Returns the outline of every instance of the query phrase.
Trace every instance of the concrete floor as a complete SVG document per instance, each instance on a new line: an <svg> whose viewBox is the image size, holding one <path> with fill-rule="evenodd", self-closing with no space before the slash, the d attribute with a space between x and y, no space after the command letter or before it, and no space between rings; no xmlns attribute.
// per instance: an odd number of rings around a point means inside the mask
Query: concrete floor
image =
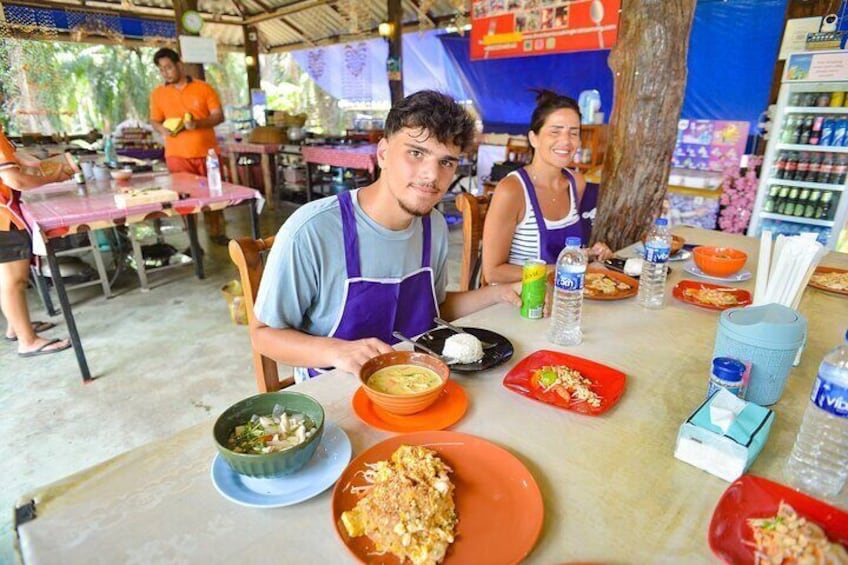
<svg viewBox="0 0 848 565"><path fill-rule="evenodd" d="M17 562L14 550L13 509L25 493L144 444L165 437L199 422L211 420L232 403L256 392L246 326L232 325L220 287L238 276L225 247L213 245L201 232L201 242L206 252L206 279L196 280L191 266L150 274L151 291L142 293L132 270L117 279L114 298L104 299L99 286L71 291L70 298L94 382L83 385L72 350L30 359L19 358L13 343L0 342L0 473L2 477L0 527L0 564ZM449 289L458 287L462 231L458 223L451 228ZM63 317L48 318L36 293L31 290L28 297L33 319L55 321L58 327L44 334L49 337L67 337ZM266 208L261 219L262 235L271 235L294 208L280 203L275 209ZM238 208L226 211L229 236L249 234L246 211ZM175 234L167 240L180 250L188 246L186 234Z"/></svg>

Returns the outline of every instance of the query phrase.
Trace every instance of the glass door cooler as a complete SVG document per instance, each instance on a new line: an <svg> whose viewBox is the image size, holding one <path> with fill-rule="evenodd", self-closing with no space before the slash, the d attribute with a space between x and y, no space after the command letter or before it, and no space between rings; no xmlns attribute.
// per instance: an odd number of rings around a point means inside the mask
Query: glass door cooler
<svg viewBox="0 0 848 565"><path fill-rule="evenodd" d="M748 233L758 237L763 230L789 235L813 231L820 242L830 249L835 249L848 215L848 197L845 193L848 182L848 52L819 51L792 54L787 61L770 136L765 153L761 176Z"/></svg>

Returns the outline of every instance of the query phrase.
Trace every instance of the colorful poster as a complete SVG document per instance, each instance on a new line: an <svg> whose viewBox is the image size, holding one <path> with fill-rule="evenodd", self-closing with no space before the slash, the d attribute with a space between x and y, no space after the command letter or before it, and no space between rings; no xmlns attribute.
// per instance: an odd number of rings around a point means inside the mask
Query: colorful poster
<svg viewBox="0 0 848 565"><path fill-rule="evenodd" d="M471 60L539 55L576 51L610 49L616 42L620 0L472 0Z"/></svg>
<svg viewBox="0 0 848 565"><path fill-rule="evenodd" d="M680 119L678 126L678 135L672 159L672 167L696 170L723 172L728 166L738 165L745 150L750 123L745 121L690 120Z"/></svg>

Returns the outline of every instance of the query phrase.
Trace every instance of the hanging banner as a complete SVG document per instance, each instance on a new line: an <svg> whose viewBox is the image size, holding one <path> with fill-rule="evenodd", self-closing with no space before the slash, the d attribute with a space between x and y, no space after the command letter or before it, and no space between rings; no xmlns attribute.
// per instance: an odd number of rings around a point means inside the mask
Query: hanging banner
<svg viewBox="0 0 848 565"><path fill-rule="evenodd" d="M504 58L589 50L610 49L616 42L620 0L472 0L472 27L470 35L471 59Z"/></svg>

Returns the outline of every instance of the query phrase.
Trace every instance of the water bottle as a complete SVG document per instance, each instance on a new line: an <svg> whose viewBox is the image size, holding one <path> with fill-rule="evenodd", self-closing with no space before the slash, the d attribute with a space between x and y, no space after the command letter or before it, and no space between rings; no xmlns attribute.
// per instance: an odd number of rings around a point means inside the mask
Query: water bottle
<svg viewBox="0 0 848 565"><path fill-rule="evenodd" d="M646 239L645 246L645 256L639 281L638 300L643 307L657 309L663 307L665 292L665 286L672 239L667 227L668 221L664 218L658 218Z"/></svg>
<svg viewBox="0 0 848 565"><path fill-rule="evenodd" d="M113 168L117 166L118 162L118 158L112 135L108 134L105 138L104 145L104 158L106 165Z"/></svg>
<svg viewBox="0 0 848 565"><path fill-rule="evenodd" d="M214 149L210 149L206 158L206 162L208 185L209 191L211 195L221 195L223 191L222 188L222 179L219 159Z"/></svg>
<svg viewBox="0 0 848 565"><path fill-rule="evenodd" d="M836 496L848 480L848 331L845 342L826 355L820 366L803 420L786 467L786 473L790 481L803 490L822 496Z"/></svg>
<svg viewBox="0 0 848 565"><path fill-rule="evenodd" d="M551 323L548 338L550 342L562 345L576 345L582 343L581 318L582 313L584 281L587 262L587 258L580 249L581 241L580 237L568 237L564 248L557 259Z"/></svg>

